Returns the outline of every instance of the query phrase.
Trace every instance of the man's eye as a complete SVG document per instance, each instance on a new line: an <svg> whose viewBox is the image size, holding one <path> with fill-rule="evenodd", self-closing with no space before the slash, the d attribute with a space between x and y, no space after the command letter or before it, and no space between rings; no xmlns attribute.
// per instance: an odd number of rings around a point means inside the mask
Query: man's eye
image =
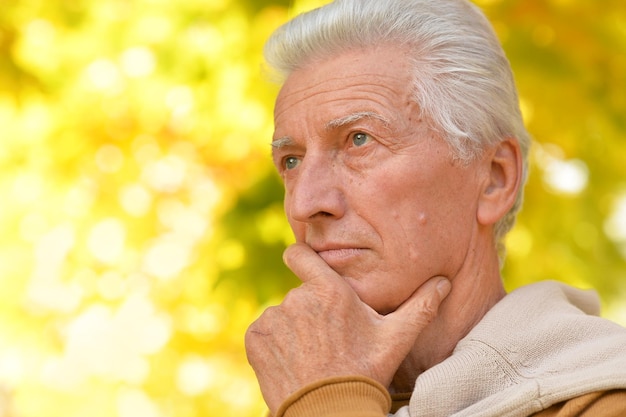
<svg viewBox="0 0 626 417"><path fill-rule="evenodd" d="M357 147L363 146L364 145L368 143L372 140L371 136L365 133L359 132L354 134L353 133L352 139L353 145Z"/></svg>
<svg viewBox="0 0 626 417"><path fill-rule="evenodd" d="M290 156L291 157L286 157L284 160L284 168L288 170L294 169L295 168L299 165L300 161L300 159L296 157Z"/></svg>

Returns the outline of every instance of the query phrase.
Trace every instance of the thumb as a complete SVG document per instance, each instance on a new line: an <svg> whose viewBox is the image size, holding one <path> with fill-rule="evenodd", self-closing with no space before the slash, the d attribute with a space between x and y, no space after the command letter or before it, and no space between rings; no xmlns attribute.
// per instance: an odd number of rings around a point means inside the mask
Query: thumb
<svg viewBox="0 0 626 417"><path fill-rule="evenodd" d="M432 278L421 286L397 309L393 312L385 316L388 331L393 334L401 333L406 335L411 334L413 338L411 345L428 324L434 320L437 315L440 305L451 291L451 283L447 278L440 276Z"/></svg>

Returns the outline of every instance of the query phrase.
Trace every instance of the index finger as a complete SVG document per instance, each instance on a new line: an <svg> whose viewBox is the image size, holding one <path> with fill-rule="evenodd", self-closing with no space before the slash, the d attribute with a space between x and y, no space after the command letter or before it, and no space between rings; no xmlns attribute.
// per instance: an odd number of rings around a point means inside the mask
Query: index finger
<svg viewBox="0 0 626 417"><path fill-rule="evenodd" d="M340 278L339 274L335 271L308 245L301 243L297 243L288 247L283 254L283 260L289 269L303 282L309 282L313 280L327 280L330 278Z"/></svg>

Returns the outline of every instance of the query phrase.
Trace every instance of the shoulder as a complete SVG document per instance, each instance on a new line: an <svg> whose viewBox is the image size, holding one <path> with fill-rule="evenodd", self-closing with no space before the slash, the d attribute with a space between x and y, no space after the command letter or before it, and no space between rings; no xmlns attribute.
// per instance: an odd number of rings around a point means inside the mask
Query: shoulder
<svg viewBox="0 0 626 417"><path fill-rule="evenodd" d="M626 389L616 389L618 390L599 391L587 394L555 404L549 408L533 415L535 417L618 417L626 415Z"/></svg>

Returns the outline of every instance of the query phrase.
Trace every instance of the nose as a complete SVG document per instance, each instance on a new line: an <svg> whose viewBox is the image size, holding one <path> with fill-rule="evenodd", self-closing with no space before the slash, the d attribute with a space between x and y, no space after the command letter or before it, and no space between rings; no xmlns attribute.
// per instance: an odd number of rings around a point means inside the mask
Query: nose
<svg viewBox="0 0 626 417"><path fill-rule="evenodd" d="M307 154L297 169L297 173L292 181L286 185L285 206L287 216L292 220L303 223L312 223L322 221L323 219L340 218L344 215L346 206L345 197L340 170L335 162L318 155Z"/></svg>

